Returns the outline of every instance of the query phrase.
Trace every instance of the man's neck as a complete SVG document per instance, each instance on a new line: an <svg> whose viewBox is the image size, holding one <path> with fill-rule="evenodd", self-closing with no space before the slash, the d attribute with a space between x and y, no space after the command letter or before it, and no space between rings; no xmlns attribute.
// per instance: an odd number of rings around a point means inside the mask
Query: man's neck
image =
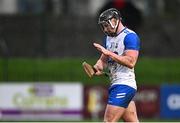
<svg viewBox="0 0 180 123"><path fill-rule="evenodd" d="M124 27L122 23L119 23L118 29L118 33L120 33L125 27L125 25Z"/></svg>

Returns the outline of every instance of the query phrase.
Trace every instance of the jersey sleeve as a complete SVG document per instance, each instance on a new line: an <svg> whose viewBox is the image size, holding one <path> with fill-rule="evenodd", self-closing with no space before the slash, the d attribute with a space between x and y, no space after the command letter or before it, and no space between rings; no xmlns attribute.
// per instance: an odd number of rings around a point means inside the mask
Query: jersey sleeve
<svg viewBox="0 0 180 123"><path fill-rule="evenodd" d="M140 50L140 40L137 34L133 33L130 33L126 35L124 40L125 50Z"/></svg>

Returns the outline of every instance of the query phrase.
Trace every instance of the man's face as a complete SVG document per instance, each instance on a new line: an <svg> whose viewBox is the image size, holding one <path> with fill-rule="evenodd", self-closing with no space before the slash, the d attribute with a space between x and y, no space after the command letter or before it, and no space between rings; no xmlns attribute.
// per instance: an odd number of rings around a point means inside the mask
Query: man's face
<svg viewBox="0 0 180 123"><path fill-rule="evenodd" d="M113 36L116 32L116 30L117 20L114 18L112 18L112 19L105 22L101 24L101 25L103 32L109 36Z"/></svg>

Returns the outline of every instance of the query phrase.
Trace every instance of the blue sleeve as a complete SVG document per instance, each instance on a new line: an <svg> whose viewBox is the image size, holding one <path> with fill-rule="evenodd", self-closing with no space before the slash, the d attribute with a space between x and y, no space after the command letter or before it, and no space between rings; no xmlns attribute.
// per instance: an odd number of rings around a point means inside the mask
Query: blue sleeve
<svg viewBox="0 0 180 123"><path fill-rule="evenodd" d="M140 40L137 34L133 33L130 33L126 35L124 40L125 50L140 50Z"/></svg>
<svg viewBox="0 0 180 123"><path fill-rule="evenodd" d="M107 48L106 44L106 40L107 36L104 36L103 41L102 43L104 48Z"/></svg>

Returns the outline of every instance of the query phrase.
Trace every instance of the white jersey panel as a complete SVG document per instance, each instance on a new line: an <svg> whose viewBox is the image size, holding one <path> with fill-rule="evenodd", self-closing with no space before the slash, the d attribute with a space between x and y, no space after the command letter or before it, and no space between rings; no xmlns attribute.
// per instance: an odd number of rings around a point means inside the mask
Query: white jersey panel
<svg viewBox="0 0 180 123"><path fill-rule="evenodd" d="M110 58L109 58L107 62L108 64L108 68L110 72L110 78L112 85L116 84L120 84L127 85L136 89L137 89L136 85L134 69L131 69L116 62ZM124 53L125 49L124 40L126 35L132 33L136 33L131 30L127 28L126 28L116 37L111 37L107 36L106 41L106 47L108 50L113 52L119 55L122 55Z"/></svg>

